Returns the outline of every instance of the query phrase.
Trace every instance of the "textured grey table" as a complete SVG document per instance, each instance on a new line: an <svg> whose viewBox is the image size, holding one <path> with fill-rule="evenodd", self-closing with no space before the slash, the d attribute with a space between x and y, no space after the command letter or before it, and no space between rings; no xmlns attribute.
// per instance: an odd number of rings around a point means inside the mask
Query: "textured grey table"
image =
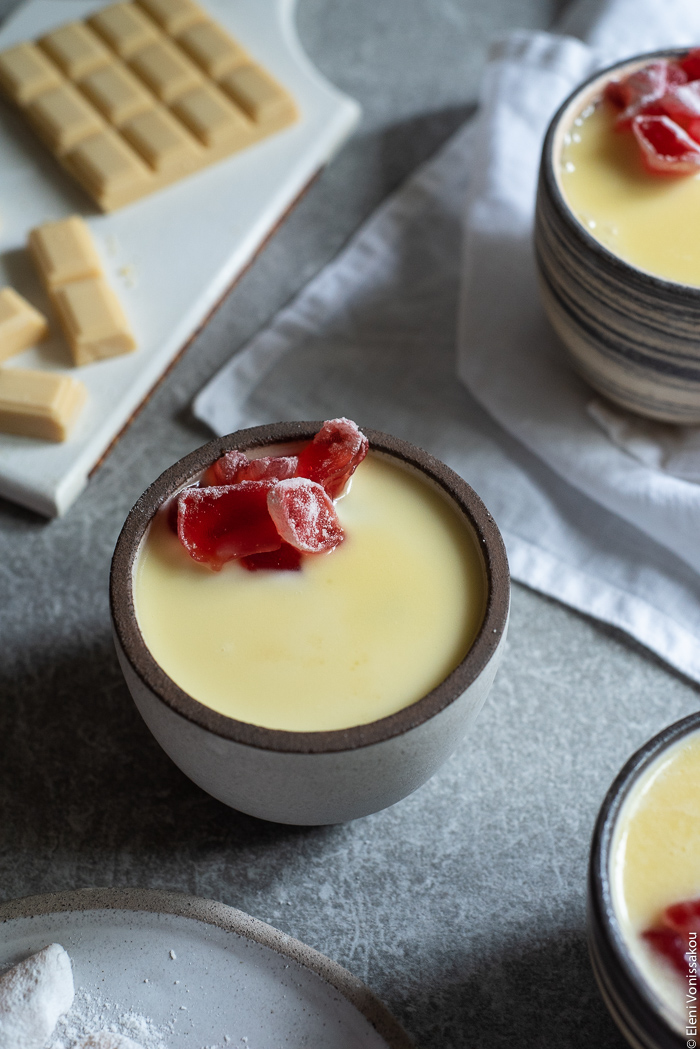
<svg viewBox="0 0 700 1049"><path fill-rule="evenodd" d="M336 252L365 215L421 160L471 113L488 39L498 30L515 26L546 27L557 12L551 0L299 0L301 38L318 65L366 108L361 132L323 175L131 427L65 519L48 523L5 502L0 510L0 899L94 884L166 887L222 900L270 922L345 964L381 996L424 1049L493 1049L506 1046L619 1048L623 1044L596 990L585 949L585 870L591 828L605 789L630 752L663 726L698 707L698 691L622 637L516 585L507 658L473 735L425 788L392 809L339 828L298 829L267 825L224 808L185 779L153 742L129 698L113 652L108 622L107 579L111 552L124 516L144 487L168 465L208 437L187 412L190 399L208 377ZM13 0L0 0L0 15L11 9Z"/></svg>

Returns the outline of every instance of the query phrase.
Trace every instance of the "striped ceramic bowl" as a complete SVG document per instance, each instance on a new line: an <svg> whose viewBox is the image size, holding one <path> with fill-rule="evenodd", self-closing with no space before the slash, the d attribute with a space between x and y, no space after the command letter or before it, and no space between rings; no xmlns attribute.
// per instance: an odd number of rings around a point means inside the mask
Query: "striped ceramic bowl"
<svg viewBox="0 0 700 1049"><path fill-rule="evenodd" d="M700 711L669 726L639 749L629 760L611 786L602 804L592 838L588 874L587 919L588 946L595 977L610 1013L630 1045L636 1049L694 1049L700 1041L700 1028L691 1024L689 1015L684 1023L645 972L637 948L629 941L615 886L616 859L629 813L636 797L647 788L649 780L669 758L671 749L700 734ZM678 813L668 812L669 826L678 821Z"/></svg>
<svg viewBox="0 0 700 1049"><path fill-rule="evenodd" d="M567 204L559 176L564 139L576 119L589 106L600 99L605 85L612 77L620 78L660 57L672 57L684 52L676 50L642 55L617 64L595 75L572 93L554 116L544 141L536 206L535 247L541 293L545 309L575 368L599 392L630 411L660 421L683 424L700 424L700 288L656 277L621 259L592 237Z"/></svg>

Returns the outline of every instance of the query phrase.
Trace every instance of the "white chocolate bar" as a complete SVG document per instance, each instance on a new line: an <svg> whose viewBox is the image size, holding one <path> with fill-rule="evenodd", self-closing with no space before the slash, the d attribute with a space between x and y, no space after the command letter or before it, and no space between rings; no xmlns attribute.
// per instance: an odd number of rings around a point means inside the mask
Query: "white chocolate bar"
<svg viewBox="0 0 700 1049"><path fill-rule="evenodd" d="M48 329L46 318L11 287L0 288L0 361L35 345L47 335Z"/></svg>
<svg viewBox="0 0 700 1049"><path fill-rule="evenodd" d="M295 103L286 90L246 52L244 48L192 0L137 0L104 7L86 20L61 26L34 43L28 42L0 52L0 91L10 98L56 158L104 211L114 210L220 160L293 123L298 118Z"/></svg>
<svg viewBox="0 0 700 1049"><path fill-rule="evenodd" d="M87 398L87 389L82 383L64 374L45 371L3 367L0 371L0 432L40 438L46 440L65 441L74 425ZM0 1044L26 1045L23 1041L2 1043L2 978L0 978ZM36 1043L40 1049L48 1038L49 1031L42 1041Z"/></svg>

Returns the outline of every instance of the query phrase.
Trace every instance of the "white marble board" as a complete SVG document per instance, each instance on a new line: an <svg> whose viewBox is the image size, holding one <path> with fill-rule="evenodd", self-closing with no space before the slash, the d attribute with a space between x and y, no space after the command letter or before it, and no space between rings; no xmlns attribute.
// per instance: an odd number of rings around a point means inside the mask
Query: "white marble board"
<svg viewBox="0 0 700 1049"><path fill-rule="evenodd" d="M10 284L48 315L56 332L47 342L8 361L8 366L40 367L69 372L87 385L90 395L88 404L71 438L62 444L0 434L0 495L48 516L62 515L87 484L88 475L173 360L230 287L304 189L352 131L360 116L359 105L329 84L310 63L299 44L294 25L295 0L202 0L203 6L293 93L302 114L299 123L251 148L173 186L111 214L101 215L80 188L66 175L8 105L0 104L0 285ZM135 354L73 369L68 352L26 252L26 235L34 225L71 214L82 214L94 235L108 277L120 296L140 346ZM84 17L105 4L100 0L27 0L0 29L0 49L37 36L66 21Z"/></svg>

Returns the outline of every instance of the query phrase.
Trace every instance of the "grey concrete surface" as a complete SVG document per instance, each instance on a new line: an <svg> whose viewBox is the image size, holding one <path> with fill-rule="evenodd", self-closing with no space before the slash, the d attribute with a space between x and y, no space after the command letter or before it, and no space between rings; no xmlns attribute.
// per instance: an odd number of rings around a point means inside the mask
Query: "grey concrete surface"
<svg viewBox="0 0 700 1049"><path fill-rule="evenodd" d="M608 784L631 751L661 727L698 707L698 691L623 637L516 585L507 658L473 735L426 786L394 808L346 826L306 830L268 825L227 810L187 781L158 748L133 707L118 668L108 628L107 579L111 552L125 514L145 486L172 462L208 437L187 412L192 397L208 377L335 253L370 210L471 113L488 38L503 27L546 27L558 11L554 0L300 0L298 20L305 46L324 72L365 106L365 122L354 140L326 171L128 431L66 518L48 523L8 503L0 503L0 899L95 884L165 887L216 898L258 916L331 956L368 983L389 1005L423 1049L499 1049L511 1046L619 1049L623 1044L596 990L585 947L585 872L591 827ZM15 5L3 0L0 15Z"/></svg>

